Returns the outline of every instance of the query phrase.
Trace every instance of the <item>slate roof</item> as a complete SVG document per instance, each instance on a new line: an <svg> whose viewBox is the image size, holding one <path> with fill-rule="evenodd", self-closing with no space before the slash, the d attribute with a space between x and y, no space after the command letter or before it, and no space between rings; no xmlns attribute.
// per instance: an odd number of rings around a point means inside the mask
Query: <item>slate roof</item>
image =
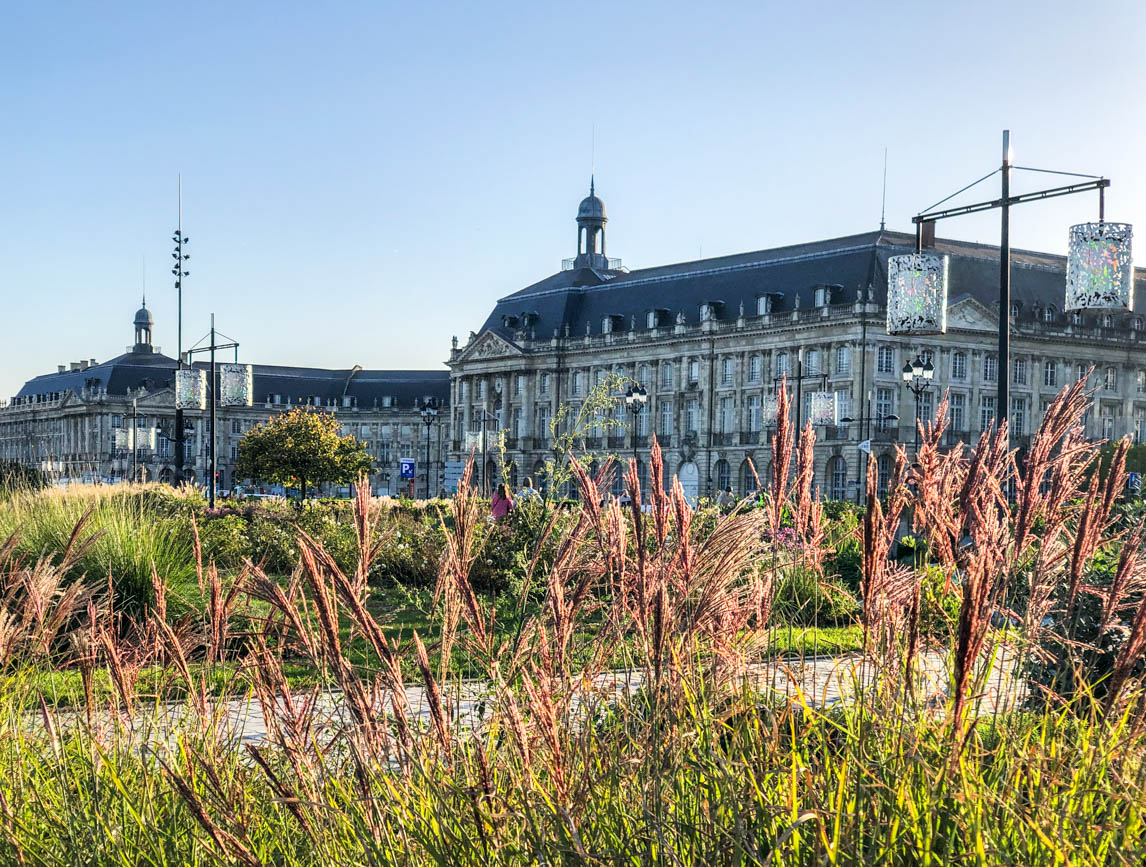
<svg viewBox="0 0 1146 867"><path fill-rule="evenodd" d="M886 303L888 257L914 251L915 235L884 230L826 240L630 271L609 271L585 268L560 272L499 300L483 327L511 340L517 327L505 325L505 318L536 314L530 327L537 339L546 339L568 328L571 337L600 333L603 317L617 315L616 331L628 331L634 318L638 330L646 328L646 313L653 309L669 310L668 325L681 310L690 325L699 322L699 306L706 302L723 302L722 319L734 319L742 302L747 316L754 316L759 295L778 292L773 310L781 313L799 307L812 308L817 285L838 286L831 303L856 302L860 288L871 286L875 302ZM967 294L989 308L997 305L999 252L995 246L937 238L935 250L949 255L949 300ZM1048 304L1061 311L1065 293L1065 256L1012 249L1012 299L1026 311ZM1142 310L1146 297L1146 269L1136 269L1135 310Z"/></svg>
<svg viewBox="0 0 1146 867"><path fill-rule="evenodd" d="M382 398L389 396L397 407L410 408L431 396L443 407L449 402L449 371L444 367L440 370L340 370L255 364L253 368L255 404L265 403L269 395L280 394L284 404L289 396L292 403L298 403L298 398L322 397L324 402L339 400L345 394L355 398L358 407L364 409L382 405ZM87 387L94 387L113 395L125 395L128 391L144 387L152 391L171 385L176 361L159 353L131 352L83 370L46 374L26 382L16 398L70 391L79 394ZM196 367L208 367L207 362L195 362Z"/></svg>

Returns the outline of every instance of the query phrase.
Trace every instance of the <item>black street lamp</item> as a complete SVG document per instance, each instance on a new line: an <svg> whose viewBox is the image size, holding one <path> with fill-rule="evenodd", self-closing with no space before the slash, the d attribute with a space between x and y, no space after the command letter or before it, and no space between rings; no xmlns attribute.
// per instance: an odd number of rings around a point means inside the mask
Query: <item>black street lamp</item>
<svg viewBox="0 0 1146 867"><path fill-rule="evenodd" d="M191 239L182 233L181 176L178 185L178 224L172 238L175 247L172 255L174 262L172 273L175 278L174 285L177 291L177 370L184 368L184 360L182 350L182 279L190 274L189 270L185 270L186 262L190 257L190 253L185 253L184 249ZM175 412L175 462L174 485L181 485L185 480L184 472L185 466L185 427L183 409L177 406Z"/></svg>
<svg viewBox="0 0 1146 867"><path fill-rule="evenodd" d="M636 441L638 417L647 404L648 396L645 388L638 383L629 387L626 391L624 398L626 406L632 416L632 423L630 433L634 463L638 464L637 445Z"/></svg>
<svg viewBox="0 0 1146 867"><path fill-rule="evenodd" d="M425 492L426 500L430 499L430 480L431 476L430 457L430 438L429 434L431 425L435 422L438 414L433 398L426 398L420 413L424 428L425 452Z"/></svg>
<svg viewBox="0 0 1146 867"><path fill-rule="evenodd" d="M923 394L930 390L935 371L933 363L929 358L925 361L918 355L914 361L905 363L902 372L902 379L915 398L915 435L914 440L916 457L918 455L919 445L919 421L920 401Z"/></svg>

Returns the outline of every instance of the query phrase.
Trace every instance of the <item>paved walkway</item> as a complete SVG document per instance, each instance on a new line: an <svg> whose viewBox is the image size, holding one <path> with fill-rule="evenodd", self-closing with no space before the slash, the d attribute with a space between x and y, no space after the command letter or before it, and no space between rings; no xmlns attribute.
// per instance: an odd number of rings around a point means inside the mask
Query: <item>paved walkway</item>
<svg viewBox="0 0 1146 867"><path fill-rule="evenodd" d="M872 685L874 666L857 655L771 661L751 666L745 675L757 685L794 700L801 692L810 707L827 707L854 696L860 684L865 690ZM491 691L485 681L471 680L442 686L443 696L450 706L451 724L463 730L476 728L490 712ZM223 730L245 743L265 742L267 731L262 708L255 698L229 701L223 709ZM917 697L937 710L946 705L948 680L945 655L937 653L921 654L918 661ZM1010 652L994 669L982 695L977 698L978 713L991 714L1001 698L1012 708L1023 693L1023 686L1013 679L1014 657ZM603 673L584 686L585 695L579 702L609 702L639 689L644 681L643 673L636 670ZM320 725L334 727L349 721L349 712L339 692L321 693L315 708ZM428 726L430 714L425 691L418 685L408 685L404 691L415 721ZM171 725L175 725L185 712L185 708L172 706Z"/></svg>

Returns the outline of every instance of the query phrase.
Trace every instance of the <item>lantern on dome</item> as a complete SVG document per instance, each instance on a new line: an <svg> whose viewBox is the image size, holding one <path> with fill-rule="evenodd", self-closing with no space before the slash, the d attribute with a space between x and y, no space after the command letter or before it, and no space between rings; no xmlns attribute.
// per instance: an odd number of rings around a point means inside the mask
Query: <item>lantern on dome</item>
<svg viewBox="0 0 1146 867"><path fill-rule="evenodd" d="M838 406L837 395L835 391L818 391L810 393L809 420L814 425L836 425L838 421Z"/></svg>
<svg viewBox="0 0 1146 867"><path fill-rule="evenodd" d="M948 257L918 252L910 254L890 257L888 261L887 334L941 334L946 332L948 281Z"/></svg>
<svg viewBox="0 0 1146 867"><path fill-rule="evenodd" d="M1131 224L1099 222L1075 225L1070 228L1066 278L1066 296L1065 309L1070 310L1133 310L1132 228Z"/></svg>
<svg viewBox="0 0 1146 867"><path fill-rule="evenodd" d="M778 413L778 399L776 395L764 395L762 398L762 418L764 426L772 426L776 425Z"/></svg>
<svg viewBox="0 0 1146 867"><path fill-rule="evenodd" d="M206 409L206 374L203 370L192 368L181 368L176 371L175 390L175 403L176 409L189 409L202 410Z"/></svg>
<svg viewBox="0 0 1146 867"><path fill-rule="evenodd" d="M253 373L252 366L247 364L222 364L220 376L220 405L228 407L241 406L251 406L253 402Z"/></svg>

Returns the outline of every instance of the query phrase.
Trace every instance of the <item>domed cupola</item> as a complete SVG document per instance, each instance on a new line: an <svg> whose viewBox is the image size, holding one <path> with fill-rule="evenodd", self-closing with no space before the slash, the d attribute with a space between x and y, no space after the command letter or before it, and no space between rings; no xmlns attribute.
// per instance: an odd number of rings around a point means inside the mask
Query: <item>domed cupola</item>
<svg viewBox="0 0 1146 867"><path fill-rule="evenodd" d="M152 314L146 307L146 301L144 297L141 308L135 314L133 322L135 333L135 344L132 352L139 353L149 353L153 352L152 341L152 330L154 322Z"/></svg>
<svg viewBox="0 0 1146 867"><path fill-rule="evenodd" d="M576 219L578 226L578 254L574 262L574 268L586 267L604 269L608 268L605 243L605 225L607 221L606 211L603 201L595 195L595 178L591 178L590 194L580 202Z"/></svg>

